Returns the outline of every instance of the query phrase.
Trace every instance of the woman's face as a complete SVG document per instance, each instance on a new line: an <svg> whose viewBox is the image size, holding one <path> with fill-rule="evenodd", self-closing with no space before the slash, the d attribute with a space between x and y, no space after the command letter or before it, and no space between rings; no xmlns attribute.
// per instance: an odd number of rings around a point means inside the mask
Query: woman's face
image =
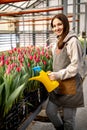
<svg viewBox="0 0 87 130"><path fill-rule="evenodd" d="M61 36L63 32L63 28L64 28L62 21L58 20L60 19L55 18L53 21L53 28L52 28L54 32L57 36Z"/></svg>

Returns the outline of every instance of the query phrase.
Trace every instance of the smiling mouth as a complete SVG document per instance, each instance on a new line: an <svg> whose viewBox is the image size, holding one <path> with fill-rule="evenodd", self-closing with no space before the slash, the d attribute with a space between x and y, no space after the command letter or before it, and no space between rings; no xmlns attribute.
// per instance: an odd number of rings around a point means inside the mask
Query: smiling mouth
<svg viewBox="0 0 87 130"><path fill-rule="evenodd" d="M61 33L61 31L56 31L57 33Z"/></svg>

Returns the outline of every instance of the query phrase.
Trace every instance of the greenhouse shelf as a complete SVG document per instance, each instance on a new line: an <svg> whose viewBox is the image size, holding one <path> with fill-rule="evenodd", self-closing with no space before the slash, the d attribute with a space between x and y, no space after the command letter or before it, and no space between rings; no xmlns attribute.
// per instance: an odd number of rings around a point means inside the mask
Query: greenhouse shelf
<svg viewBox="0 0 87 130"><path fill-rule="evenodd" d="M38 93L38 89L32 92L26 93L25 94L24 98L20 101L14 104L11 110L10 112L9 110L9 112L4 119L2 117L0 120L0 130L25 130L26 127L27 129L27 127L37 115L40 112L42 104L47 98L48 96L48 94L45 88L43 87L45 86L43 86L39 88L39 92Z"/></svg>
<svg viewBox="0 0 87 130"><path fill-rule="evenodd" d="M41 110L43 102L42 104L40 104L38 108L34 111L35 112L31 114L28 118L27 120L26 118L26 120L22 125L19 129L18 127L18 130L25 130L28 126L35 118Z"/></svg>

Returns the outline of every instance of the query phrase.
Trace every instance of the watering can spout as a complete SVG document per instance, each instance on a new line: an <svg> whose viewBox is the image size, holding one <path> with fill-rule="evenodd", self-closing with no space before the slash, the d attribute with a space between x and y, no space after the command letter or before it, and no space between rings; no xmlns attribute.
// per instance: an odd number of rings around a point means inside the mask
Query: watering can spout
<svg viewBox="0 0 87 130"><path fill-rule="evenodd" d="M48 73L40 69L39 70L39 66L38 69L38 70L40 74L39 76L36 76L29 79L30 80L37 80L43 83L46 88L48 92L50 92L57 88L59 85L58 81L51 81L48 76ZM37 69L37 67L34 68L34 71L37 71L35 69Z"/></svg>
<svg viewBox="0 0 87 130"><path fill-rule="evenodd" d="M34 80L41 81L40 78L40 76L36 76L28 79L30 80Z"/></svg>

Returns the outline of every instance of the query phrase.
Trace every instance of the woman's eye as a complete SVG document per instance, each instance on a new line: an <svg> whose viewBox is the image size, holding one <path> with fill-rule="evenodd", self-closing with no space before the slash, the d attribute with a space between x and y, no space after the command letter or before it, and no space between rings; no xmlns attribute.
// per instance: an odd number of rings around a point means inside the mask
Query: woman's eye
<svg viewBox="0 0 87 130"><path fill-rule="evenodd" d="M63 23L59 23L58 26L61 26L62 24Z"/></svg>
<svg viewBox="0 0 87 130"><path fill-rule="evenodd" d="M58 23L57 26L61 26L62 24L63 23Z"/></svg>
<svg viewBox="0 0 87 130"><path fill-rule="evenodd" d="M53 28L60 26L62 26L62 23L58 23L57 25L53 25Z"/></svg>
<svg viewBox="0 0 87 130"><path fill-rule="evenodd" d="M54 24L53 28L57 27L55 26Z"/></svg>

